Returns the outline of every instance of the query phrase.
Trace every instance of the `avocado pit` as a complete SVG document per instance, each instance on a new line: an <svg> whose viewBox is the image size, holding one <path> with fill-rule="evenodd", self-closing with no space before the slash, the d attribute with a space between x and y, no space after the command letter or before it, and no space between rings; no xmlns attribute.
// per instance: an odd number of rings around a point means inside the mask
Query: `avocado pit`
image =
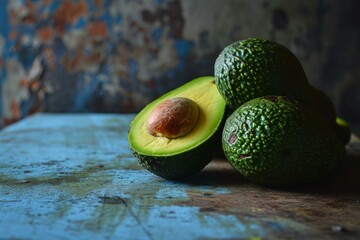
<svg viewBox="0 0 360 240"><path fill-rule="evenodd" d="M187 134L192 130L198 121L199 113L198 107L196 103L190 99L183 97L177 97L173 98L170 98L158 104L153 110L150 114L147 120L147 130L150 135L157 137L165 137L171 139L178 138Z"/></svg>

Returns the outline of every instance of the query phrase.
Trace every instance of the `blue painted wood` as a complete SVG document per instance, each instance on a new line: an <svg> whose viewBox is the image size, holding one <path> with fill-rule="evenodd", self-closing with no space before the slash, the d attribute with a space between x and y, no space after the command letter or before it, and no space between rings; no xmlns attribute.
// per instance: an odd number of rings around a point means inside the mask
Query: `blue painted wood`
<svg viewBox="0 0 360 240"><path fill-rule="evenodd" d="M297 189L272 189L254 185L248 182L237 173L223 159L216 159L197 175L181 182L169 181L156 176L141 168L128 147L127 134L129 124L134 115L98 114L38 114L5 128L0 134L0 239L301 239L336 238L356 239L360 238L360 178L358 173L360 169L359 139L354 138L348 149L348 157L345 167L329 182L323 185Z"/></svg>

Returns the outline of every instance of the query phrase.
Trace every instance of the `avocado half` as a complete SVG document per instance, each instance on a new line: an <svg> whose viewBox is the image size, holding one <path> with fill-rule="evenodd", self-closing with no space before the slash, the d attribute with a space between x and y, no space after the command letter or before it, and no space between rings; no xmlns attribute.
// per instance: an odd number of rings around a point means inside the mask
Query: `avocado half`
<svg viewBox="0 0 360 240"><path fill-rule="evenodd" d="M226 103L218 91L215 82L214 77L207 76L195 79L163 95L149 104L135 116L130 125L128 136L129 145L134 154L138 159L140 164L146 169L155 174L164 178L171 179L182 178L197 173L207 165L212 159L216 145L221 137L224 116L226 107ZM195 125L190 132L183 136L174 139L163 137L154 136L150 134L147 128L147 121L152 111L161 103L168 99L177 97L181 97L190 99L198 105L198 119Z"/></svg>

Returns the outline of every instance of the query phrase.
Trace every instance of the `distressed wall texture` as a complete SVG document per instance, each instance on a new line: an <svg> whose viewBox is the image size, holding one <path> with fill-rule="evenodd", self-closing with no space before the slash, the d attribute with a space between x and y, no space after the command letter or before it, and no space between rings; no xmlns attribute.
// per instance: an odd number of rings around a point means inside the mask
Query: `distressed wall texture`
<svg viewBox="0 0 360 240"><path fill-rule="evenodd" d="M360 57L359 53L360 39L360 21L358 17L359 2L355 0L342 1L336 0L292 1L290 5L287 0L256 0L252 1L240 0L131 0L77 0L21 0L7 1L0 1L0 109L1 127L9 124L36 112L136 112L153 99L167 91L201 75L213 75L213 65L216 57L224 46L232 42L246 37L263 37L278 41L291 49L299 58L303 65L311 83L325 91L332 99L340 115L346 119L356 131L360 133Z"/></svg>

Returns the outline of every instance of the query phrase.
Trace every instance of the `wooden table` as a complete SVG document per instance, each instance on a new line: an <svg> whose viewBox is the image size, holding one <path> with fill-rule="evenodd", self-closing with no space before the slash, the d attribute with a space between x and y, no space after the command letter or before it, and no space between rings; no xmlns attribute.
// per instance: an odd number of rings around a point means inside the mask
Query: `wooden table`
<svg viewBox="0 0 360 240"><path fill-rule="evenodd" d="M127 134L129 123L134 115L94 114L61 115L57 114L38 114L10 126L0 132L0 239L7 239L206 239L360 239L360 147L359 140L353 136L352 141L347 147L347 158L343 167L333 178L316 186L290 189L274 189L255 185L245 180L222 159L215 159L200 173L186 180L179 182L166 180L156 176L143 169L132 155L127 142Z"/></svg>

